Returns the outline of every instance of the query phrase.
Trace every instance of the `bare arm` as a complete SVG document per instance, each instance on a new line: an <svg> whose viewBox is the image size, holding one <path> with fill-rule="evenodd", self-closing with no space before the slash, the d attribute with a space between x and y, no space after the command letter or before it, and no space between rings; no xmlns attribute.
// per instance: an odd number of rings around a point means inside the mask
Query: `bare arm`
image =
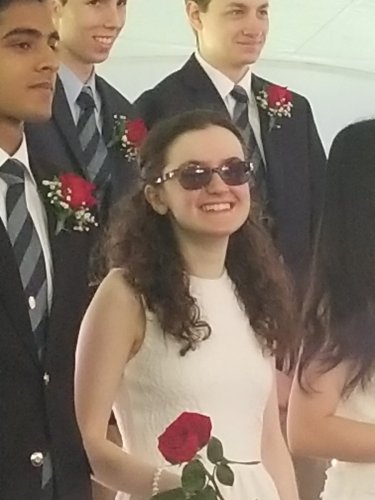
<svg viewBox="0 0 375 500"><path fill-rule="evenodd" d="M84 444L95 479L112 489L138 495L151 496L152 481L156 466L148 464L125 452L118 446L107 439L107 426L115 396L127 362L136 351L143 340L145 325L144 311L140 301L124 280L120 271L112 271L101 284L88 309L82 324L76 352L75 397L77 418ZM168 472L163 472L160 481L160 491L178 487L180 482L178 477Z"/></svg>
<svg viewBox="0 0 375 500"><path fill-rule="evenodd" d="M281 431L278 406L276 383L276 375L275 375L271 394L264 413L262 441L262 460L267 470L273 478L281 500L298 500L299 497L291 458Z"/></svg>
<svg viewBox="0 0 375 500"><path fill-rule="evenodd" d="M292 451L296 454L326 458L335 458L339 460L355 462L375 462L375 424L364 423L337 416L335 414L340 401L343 388L348 377L350 369L348 363L343 363L321 376L317 369L319 365L317 363L309 368L305 374L314 391L307 393L302 390L295 378L293 382L289 407L288 426L288 438Z"/></svg>

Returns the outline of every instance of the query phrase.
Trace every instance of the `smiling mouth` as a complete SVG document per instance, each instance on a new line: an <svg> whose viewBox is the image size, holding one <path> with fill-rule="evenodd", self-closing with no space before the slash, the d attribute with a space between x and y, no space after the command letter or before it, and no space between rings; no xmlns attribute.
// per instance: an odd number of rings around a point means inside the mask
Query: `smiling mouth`
<svg viewBox="0 0 375 500"><path fill-rule="evenodd" d="M98 42L103 46L107 48L110 48L112 45L114 41L114 37L112 36L93 36L94 40Z"/></svg>
<svg viewBox="0 0 375 500"><path fill-rule="evenodd" d="M201 206L201 210L207 213L209 212L213 213L224 212L230 211L233 207L233 203L225 202L221 202L223 203L217 203L205 204Z"/></svg>

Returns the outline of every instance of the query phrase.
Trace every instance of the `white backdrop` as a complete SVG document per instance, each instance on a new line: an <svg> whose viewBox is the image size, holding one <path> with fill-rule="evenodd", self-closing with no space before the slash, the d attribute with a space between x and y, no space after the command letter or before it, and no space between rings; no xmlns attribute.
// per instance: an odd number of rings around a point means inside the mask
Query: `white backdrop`
<svg viewBox="0 0 375 500"><path fill-rule="evenodd" d="M303 94L310 100L321 136L327 151L335 135L342 127L354 121L375 115L375 73L338 67L296 62L266 59L259 62L254 70L258 74ZM132 101L144 90L155 85L162 78L182 65L188 55L180 56L131 56L113 57L97 70Z"/></svg>

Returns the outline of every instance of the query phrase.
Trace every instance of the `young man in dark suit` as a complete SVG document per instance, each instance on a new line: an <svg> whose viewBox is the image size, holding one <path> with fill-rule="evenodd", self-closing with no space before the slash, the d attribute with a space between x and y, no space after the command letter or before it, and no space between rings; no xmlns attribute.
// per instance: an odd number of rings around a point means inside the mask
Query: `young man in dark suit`
<svg viewBox="0 0 375 500"><path fill-rule="evenodd" d="M95 65L106 60L125 23L127 0L104 0L93 2L85 0L54 0L54 10L60 37L59 54L61 63L57 80L51 120L42 124L28 126L26 131L31 151L63 169L79 173L95 183L100 200L100 218L106 220L109 208L125 192L129 191L137 176L135 162L125 157L120 148L120 144L112 142L115 123L114 115L124 115L128 119L134 118L133 107L120 93L105 80L96 74Z"/></svg>
<svg viewBox="0 0 375 500"><path fill-rule="evenodd" d="M167 77L152 89L143 93L135 103L138 112L149 128L161 119L190 109L205 108L217 109L230 116L243 132L250 151L250 158L256 169L258 189L266 208L266 214L274 240L293 276L298 294L301 300L306 287L311 261L314 236L318 223L323 193L326 158L317 130L309 102L301 95L287 92L278 86L252 73L251 65L256 62L265 43L269 27L269 6L267 0L185 0L187 14L197 41L196 51L180 69ZM309 462L306 473L299 474L300 481L308 485L301 496L305 500L317 499L323 476L317 465L318 473L308 470L316 466ZM282 414L286 411L290 382L280 374L279 398ZM281 112L282 116L270 117L271 108ZM283 111L276 102L285 97ZM313 476L319 477L314 481L310 481ZM288 109L289 101L293 106Z"/></svg>
<svg viewBox="0 0 375 500"><path fill-rule="evenodd" d="M75 418L73 402L73 378L75 345L81 319L88 301L87 266L91 232L65 231L56 232L58 220L52 208L48 213L42 201L43 196L42 183L61 173L46 169L42 161L36 162L30 153L23 131L23 122L47 120L50 116L58 62L56 51L58 35L53 24L49 0L0 0L0 61L1 67L0 90L0 496L1 500L91 500L90 472Z"/></svg>
<svg viewBox="0 0 375 500"><path fill-rule="evenodd" d="M275 124L268 115L267 103L259 101L265 89L270 94L281 90L276 87L269 89L270 82L252 73L251 66L258 58L264 45L269 27L268 0L185 0L187 14L197 40L197 49L181 69L170 75L152 89L142 94L135 103L137 110L150 128L161 119L189 109L204 108L214 108L229 114L244 132L250 148L254 154L251 158L257 169L257 177L273 222L272 231L279 249L292 272L299 290L304 288L310 261L313 238L319 216L324 181L325 155L314 121L309 102L302 96L291 92L290 99L293 105L290 115L277 118Z"/></svg>

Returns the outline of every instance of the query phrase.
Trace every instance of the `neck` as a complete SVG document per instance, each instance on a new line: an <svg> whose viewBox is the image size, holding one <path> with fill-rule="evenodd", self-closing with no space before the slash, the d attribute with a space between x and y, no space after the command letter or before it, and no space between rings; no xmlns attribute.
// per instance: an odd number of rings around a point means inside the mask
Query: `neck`
<svg viewBox="0 0 375 500"><path fill-rule="evenodd" d="M15 120L8 120L6 121L0 120L0 147L11 156L18 150L22 141L23 133L23 123Z"/></svg>
<svg viewBox="0 0 375 500"><path fill-rule="evenodd" d="M86 83L89 79L91 75L94 70L94 63L86 63L78 59L70 52L62 46L59 53L60 61L68 67L82 82L82 83Z"/></svg>
<svg viewBox="0 0 375 500"><path fill-rule="evenodd" d="M200 48L199 53L206 62L226 76L236 84L240 82L250 69L250 65L240 66L229 65L210 54L202 48Z"/></svg>
<svg viewBox="0 0 375 500"><path fill-rule="evenodd" d="M225 266L225 261L228 243L228 238L208 238L204 239L201 235L196 238L186 238L185 235L177 234L180 246L189 274L202 278L212 279L219 278L223 273Z"/></svg>

